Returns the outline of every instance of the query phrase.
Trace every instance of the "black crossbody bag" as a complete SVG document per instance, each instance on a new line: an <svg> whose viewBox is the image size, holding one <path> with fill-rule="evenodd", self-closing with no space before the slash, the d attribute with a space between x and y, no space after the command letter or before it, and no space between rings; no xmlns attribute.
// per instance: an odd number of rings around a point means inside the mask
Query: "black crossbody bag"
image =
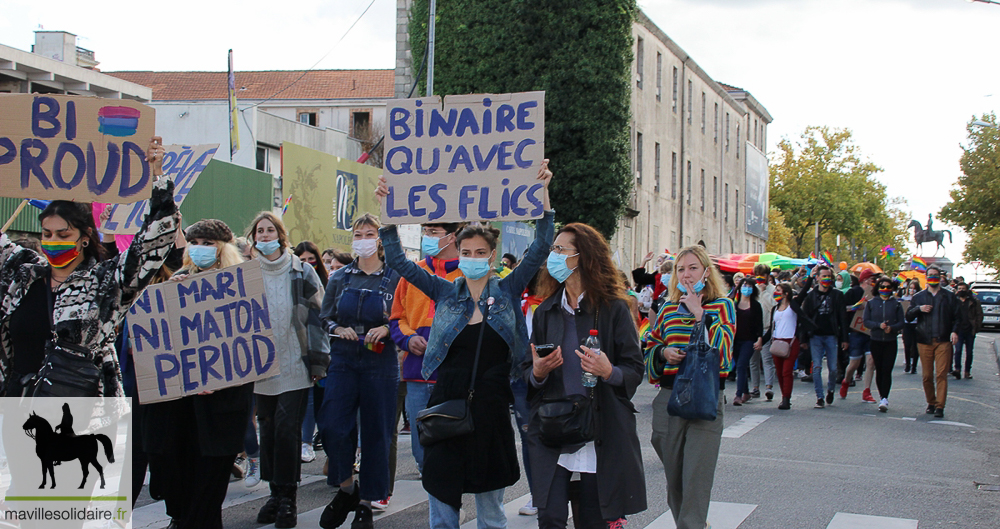
<svg viewBox="0 0 1000 529"><path fill-rule="evenodd" d="M46 342L45 358L32 387L28 392L31 397L99 397L99 382L103 372L94 364L92 351L84 347L59 340L55 330L53 301L50 292L45 292L48 305L48 315L52 334L52 338Z"/></svg>
<svg viewBox="0 0 1000 529"><path fill-rule="evenodd" d="M474 432L474 425L471 410L471 404L473 397L483 336L487 322L484 314L478 339L470 385L467 398L461 399L452 399L431 407L426 408L417 414L416 418L419 442L424 446L428 446L450 438Z"/></svg>
<svg viewBox="0 0 1000 529"><path fill-rule="evenodd" d="M543 399L538 411L541 439L544 445L553 448L588 443L594 439L594 414L593 410L594 388L588 390L588 395L570 395L555 399ZM599 311L595 309L595 318L594 327L597 328L597 315Z"/></svg>

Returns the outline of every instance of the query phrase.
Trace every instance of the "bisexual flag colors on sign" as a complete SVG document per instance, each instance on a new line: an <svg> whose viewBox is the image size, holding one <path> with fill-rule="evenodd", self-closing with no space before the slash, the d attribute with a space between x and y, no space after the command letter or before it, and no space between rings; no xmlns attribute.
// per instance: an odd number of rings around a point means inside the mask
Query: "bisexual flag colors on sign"
<svg viewBox="0 0 1000 529"><path fill-rule="evenodd" d="M136 134L141 115L141 111L135 108L120 106L106 106L99 109L98 113L99 133L117 137L128 137Z"/></svg>

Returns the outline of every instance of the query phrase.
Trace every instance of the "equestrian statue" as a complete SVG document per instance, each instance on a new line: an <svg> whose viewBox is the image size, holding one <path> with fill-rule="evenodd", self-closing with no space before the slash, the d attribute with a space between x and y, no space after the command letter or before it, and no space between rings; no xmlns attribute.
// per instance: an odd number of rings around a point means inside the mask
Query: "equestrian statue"
<svg viewBox="0 0 1000 529"><path fill-rule="evenodd" d="M935 254L944 247L943 241L945 232L948 234L949 244L952 243L952 233L948 230L932 230L933 223L932 216L928 214L927 229L924 229L920 222L912 219L907 228L914 227L914 238L919 250L924 242L936 242Z"/></svg>

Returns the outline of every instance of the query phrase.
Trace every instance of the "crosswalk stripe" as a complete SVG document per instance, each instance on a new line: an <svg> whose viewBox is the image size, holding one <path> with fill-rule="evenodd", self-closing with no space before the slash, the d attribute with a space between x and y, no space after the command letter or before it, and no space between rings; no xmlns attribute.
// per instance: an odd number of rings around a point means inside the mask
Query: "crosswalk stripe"
<svg viewBox="0 0 1000 529"><path fill-rule="evenodd" d="M757 505L722 502L710 502L708 517L708 522L713 529L737 529L742 522L756 509ZM647 529L676 529L676 525L669 509L644 528Z"/></svg>
<svg viewBox="0 0 1000 529"><path fill-rule="evenodd" d="M918 525L918 520L866 515L837 512L827 527L827 529L917 529Z"/></svg>
<svg viewBox="0 0 1000 529"><path fill-rule="evenodd" d="M242 480L230 481L225 500L222 507L223 510L238 505L269 496L270 492L268 483L264 481L252 488L247 488ZM132 520L134 529L151 529L161 527L170 519L166 512L165 502L157 501L135 509ZM300 486L327 479L321 475L302 475Z"/></svg>
<svg viewBox="0 0 1000 529"><path fill-rule="evenodd" d="M427 501L427 494L423 489L420 481L410 480L397 480L395 484L392 499L388 508L383 511L373 510L375 520L382 519L421 503ZM326 506L299 513L297 520L297 527L318 527L321 516ZM274 524L260 526L258 529L274 529ZM349 515L346 524L353 520L353 515Z"/></svg>
<svg viewBox="0 0 1000 529"><path fill-rule="evenodd" d="M723 430L722 438L739 438L741 437L771 417L771 415L757 415L751 414L743 417Z"/></svg>

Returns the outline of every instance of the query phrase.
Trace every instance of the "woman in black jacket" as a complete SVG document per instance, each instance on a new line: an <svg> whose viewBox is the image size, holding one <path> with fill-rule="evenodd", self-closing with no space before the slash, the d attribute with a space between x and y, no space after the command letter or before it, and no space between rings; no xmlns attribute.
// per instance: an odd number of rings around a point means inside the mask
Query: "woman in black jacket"
<svg viewBox="0 0 1000 529"><path fill-rule="evenodd" d="M888 397L891 386L891 373L897 357L897 337L904 324L904 317L901 303L893 295L893 287L891 278L884 276L876 281L878 296L866 303L863 318L865 327L870 329L871 335L870 349L875 366L876 385L881 398L879 405L879 411L885 413L888 408Z"/></svg>
<svg viewBox="0 0 1000 529"><path fill-rule="evenodd" d="M737 390L733 405L740 406L751 399L749 391L749 363L754 351L760 350L763 344L763 308L757 299L758 293L755 279L749 279L743 278L739 283L735 292L736 310L736 328L735 341L733 349L737 372Z"/></svg>
<svg viewBox="0 0 1000 529"><path fill-rule="evenodd" d="M547 264L551 295L533 312L532 359L523 364L531 411L526 440L532 467L533 501L538 511L538 529L565 528L568 515L569 485L572 472L580 472L579 514L574 520L575 527L600 528L622 524L625 516L646 510L645 484L641 451L636 431L635 408L630 401L642 379L644 366L638 338L606 241L601 234L586 224L572 223L558 231ZM589 396L594 418L593 441L572 444L555 443L550 436L543 439L539 409L543 404L573 395ZM582 345L595 329L602 349L596 351ZM581 380L585 372L598 376L596 386L588 389ZM553 344L556 348L544 357L540 357L534 344ZM550 284L553 278L562 285Z"/></svg>

